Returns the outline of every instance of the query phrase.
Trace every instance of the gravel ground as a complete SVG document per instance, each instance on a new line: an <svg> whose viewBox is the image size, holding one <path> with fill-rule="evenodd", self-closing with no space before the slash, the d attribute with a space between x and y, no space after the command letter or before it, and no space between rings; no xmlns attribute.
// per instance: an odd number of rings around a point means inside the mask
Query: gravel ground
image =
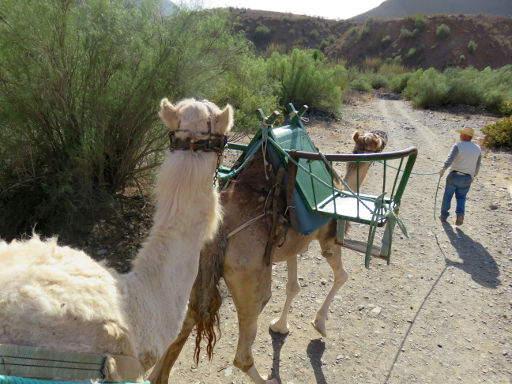
<svg viewBox="0 0 512 384"><path fill-rule="evenodd" d="M326 338L321 337L309 324L327 293L333 280L328 264L321 256L318 244L312 243L308 251L299 256L299 278L302 289L293 304L289 320L291 332L284 336L271 333L268 328L269 321L278 316L285 299L286 264L275 264L273 268L273 296L260 316L258 333L254 348L256 365L262 374L271 374L284 384L325 383L512 383L512 154L500 152L486 152L483 158L481 171L469 191L464 226L454 227L453 215L444 226L437 219L445 179L441 183L435 217L434 202L438 175L412 175L404 196L400 214L410 234L409 240L396 229L391 265L374 258L368 270L364 268L364 256L349 250L343 250L343 259L349 278L331 305ZM456 129L468 125L478 130L496 118L462 111L454 112L415 110L405 101L373 98L344 107L343 119L333 122L310 121L306 125L316 145L325 153L350 151L352 131L378 129L386 131L389 137L387 151L417 146L419 154L414 171L418 173L437 172L457 139ZM222 339L218 342L211 363L202 355L199 367L193 364L193 339L188 341L171 374L171 383L250 383L248 377L232 365L238 332L236 312L228 291L224 287L221 314ZM368 228L354 225L348 237L363 240ZM373 165L368 178L368 186L372 186L379 165Z"/></svg>

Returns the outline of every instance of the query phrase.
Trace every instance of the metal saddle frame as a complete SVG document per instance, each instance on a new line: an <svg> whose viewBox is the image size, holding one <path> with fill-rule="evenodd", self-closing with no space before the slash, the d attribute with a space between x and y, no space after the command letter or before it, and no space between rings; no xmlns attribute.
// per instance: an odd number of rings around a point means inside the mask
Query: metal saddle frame
<svg viewBox="0 0 512 384"><path fill-rule="evenodd" d="M284 191L293 188L293 193L287 193L287 203L289 216L293 227L303 234L307 235L333 219L337 219L337 241L340 245L365 254L365 265L368 269L371 256L390 261L392 237L394 229L397 223L405 236L410 237L398 214L403 195L418 153L414 146L401 151L361 154L322 154L315 146L304 127L302 117L307 110L307 106L303 106L298 112L290 102L288 108L290 119L288 124L280 127L273 127L280 113L276 112L266 117L262 110L258 110L261 127L248 145L236 143L228 143L228 148L241 151L241 155L231 169L222 165L219 169L219 177L221 188L225 186L229 180L237 175L261 147L265 147L275 169L285 167ZM378 194L362 193L360 188L359 169L363 162L375 162L383 166L382 175L382 185ZM357 185L354 191L337 174L334 166L335 162L356 162ZM344 239L346 221L369 225L368 236L366 242ZM385 227L380 248L372 244L378 227ZM390 164L398 163L396 167ZM393 179L389 184L388 179Z"/></svg>

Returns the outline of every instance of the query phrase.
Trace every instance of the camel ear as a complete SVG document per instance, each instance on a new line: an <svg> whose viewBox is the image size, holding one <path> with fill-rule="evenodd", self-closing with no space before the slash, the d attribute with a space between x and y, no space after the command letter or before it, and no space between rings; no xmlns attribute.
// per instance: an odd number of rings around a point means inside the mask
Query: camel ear
<svg viewBox="0 0 512 384"><path fill-rule="evenodd" d="M159 115L167 127L173 130L177 130L179 122L178 115L176 108L171 104L167 98L163 98L160 104L160 110Z"/></svg>
<svg viewBox="0 0 512 384"><path fill-rule="evenodd" d="M217 116L216 114L215 120L216 124L214 125L221 131L217 133L226 134L231 130L231 129L233 125L233 114L234 116L233 108L228 104L223 111L221 111Z"/></svg>

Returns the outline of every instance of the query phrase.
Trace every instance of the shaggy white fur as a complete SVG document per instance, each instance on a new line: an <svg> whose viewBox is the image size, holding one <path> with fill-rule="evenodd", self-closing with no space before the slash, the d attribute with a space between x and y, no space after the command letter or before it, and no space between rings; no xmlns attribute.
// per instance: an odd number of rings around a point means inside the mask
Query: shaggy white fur
<svg viewBox="0 0 512 384"><path fill-rule="evenodd" d="M196 276L202 242L214 235L221 215L217 194L212 183L218 155L213 152L178 151L167 153L159 174L155 190L156 208L154 223L148 238L136 258L131 272L122 276L101 262L96 262L82 251L58 245L55 239L43 241L37 236L27 241L0 242L0 343L45 347L57 350L130 355L138 359L147 370L176 337L183 320L190 291ZM174 106L165 98L161 104L160 117L171 130L184 131L183 135L195 137L207 131L207 122L211 121L212 133L227 133L233 125L233 110L229 105L222 111L213 103L186 99Z"/></svg>

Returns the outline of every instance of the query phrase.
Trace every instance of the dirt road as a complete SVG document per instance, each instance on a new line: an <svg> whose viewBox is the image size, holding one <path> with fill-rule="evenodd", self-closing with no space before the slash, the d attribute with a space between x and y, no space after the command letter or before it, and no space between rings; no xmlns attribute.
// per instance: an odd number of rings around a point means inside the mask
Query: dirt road
<svg viewBox="0 0 512 384"><path fill-rule="evenodd" d="M364 268L363 255L343 249L343 259L349 278L331 305L327 337L323 338L309 325L332 283L332 275L315 242L299 259L300 292L294 302L290 318L291 332L286 336L271 334L268 329L269 322L278 315L284 302L286 279L286 264L273 265L273 295L260 317L258 336L254 346L256 364L261 373L273 373L283 384L340 383L512 383L512 198L508 190L512 184L512 154L488 152L484 156L481 170L468 195L466 221L460 226L444 225L434 218L434 199L438 175L412 175L403 199L401 216L411 236L408 240L396 229L391 266L374 258L368 271ZM454 130L468 124L478 130L495 119L488 116L414 110L404 101L373 99L363 103L345 107L342 119L337 123L311 122L306 125L316 145L325 153L350 151L352 130L382 129L389 134L388 150L398 150L414 145L420 149L414 172L427 173L438 171L457 137ZM221 312L222 339L218 342L211 363L203 355L197 368L192 361L193 341L189 340L171 375L171 383L250 383L248 377L232 365L238 334L236 312L228 291L224 288L224 301ZM366 228L355 226L349 237L364 239Z"/></svg>

